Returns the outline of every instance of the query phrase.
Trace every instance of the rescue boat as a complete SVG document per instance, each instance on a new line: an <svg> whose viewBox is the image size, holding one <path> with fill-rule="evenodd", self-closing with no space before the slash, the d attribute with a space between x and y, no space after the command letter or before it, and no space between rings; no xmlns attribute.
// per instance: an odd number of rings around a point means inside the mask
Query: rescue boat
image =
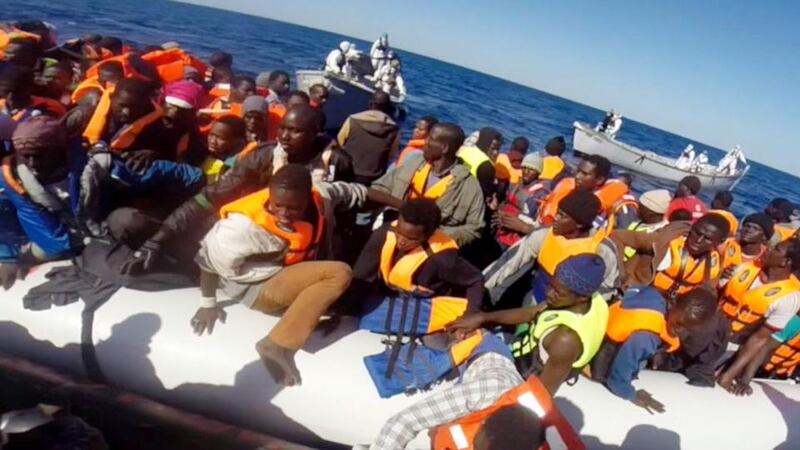
<svg viewBox="0 0 800 450"><path fill-rule="evenodd" d="M431 392L381 399L364 365L363 357L383 351L382 336L357 329L355 321L343 321L335 326L323 323L297 357L303 385L284 389L271 381L253 347L279 319L230 303L226 324L217 324L212 336L194 336L188 322L199 305L199 289L147 292L121 289L91 316L84 313L83 301L40 311L25 310L22 299L29 289L46 281L45 276L53 264L37 267L27 278L3 293L0 303L0 351L78 376L99 378L106 383L191 412L317 448L344 448L373 441L385 420ZM738 398L718 388L700 388L687 385L682 375L644 370L635 385L665 404L666 412L655 416L611 394L602 386L581 377L576 384L563 386L556 397L558 405L590 449L708 450L729 448L780 449L800 448L800 386L787 382L757 380L752 397ZM427 433L422 433L409 448L428 449ZM443 383L432 389L443 389L449 384Z"/></svg>

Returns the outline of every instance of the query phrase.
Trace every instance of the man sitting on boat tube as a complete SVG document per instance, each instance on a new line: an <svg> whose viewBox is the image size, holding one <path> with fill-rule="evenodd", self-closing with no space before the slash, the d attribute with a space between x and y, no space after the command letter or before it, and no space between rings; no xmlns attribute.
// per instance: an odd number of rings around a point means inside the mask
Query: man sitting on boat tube
<svg viewBox="0 0 800 450"><path fill-rule="evenodd" d="M439 391L394 415L384 424L370 450L402 450L421 432L429 428L433 450L467 449L496 450L549 448L558 442L558 448L573 450L586 448L579 437L564 418L552 400L552 396L578 358L584 365L593 356L603 339L607 309L603 300L591 301L592 294L601 286L604 270L602 261L598 256L582 254L571 257L560 264L556 273L556 282L550 292L546 306L511 310L468 316L451 325L450 330L457 336L467 336L469 332L488 324L515 324L538 318L539 337L546 342L550 351L545 355L549 368L558 367L566 370L546 371L541 380L535 375L523 380L506 348L480 353L469 360L460 382ZM564 354L552 350L556 348L564 349L563 341L567 341L571 350ZM525 408L534 411L537 415L522 419ZM584 315L577 311L590 311Z"/></svg>
<svg viewBox="0 0 800 450"><path fill-rule="evenodd" d="M221 218L203 239L196 261L201 267L202 304L190 322L198 336L207 331L211 333L217 320L224 322L226 314L217 303L217 289L220 284L225 295L239 300L256 310L270 314L285 310L281 319L263 339L256 344L256 349L267 370L278 384L291 386L301 384L301 378L293 357L304 344L322 316L347 288L351 280L351 268L343 262L319 260L328 256L325 243L332 238L335 210L361 206L366 198L366 188L356 184L336 183L313 186L308 168L299 164L288 164L279 169L270 179L268 187L224 205L219 211Z"/></svg>

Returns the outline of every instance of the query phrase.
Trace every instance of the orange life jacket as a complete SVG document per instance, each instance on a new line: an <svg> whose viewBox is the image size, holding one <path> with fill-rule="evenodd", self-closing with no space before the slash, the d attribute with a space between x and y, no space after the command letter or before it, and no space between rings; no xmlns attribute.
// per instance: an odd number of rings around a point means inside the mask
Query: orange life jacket
<svg viewBox="0 0 800 450"><path fill-rule="evenodd" d="M124 126L118 130L108 143L111 149L117 151L123 151L129 148L144 129L162 118L163 114L162 108L158 105L154 103L154 107L153 111L138 119L131 124ZM111 108L111 96L114 90L113 88L107 88L103 94L83 134L84 138L91 146L102 140L106 129L108 118Z"/></svg>
<svg viewBox="0 0 800 450"><path fill-rule="evenodd" d="M216 83L208 93L210 97L217 98L229 98L231 89L229 83Z"/></svg>
<svg viewBox="0 0 800 450"><path fill-rule="evenodd" d="M716 209L712 209L707 212L707 214L716 214L721 216L728 222L730 231L728 236L733 237L737 235L739 223L735 215L730 212L726 210Z"/></svg>
<svg viewBox="0 0 800 450"><path fill-rule="evenodd" d="M399 155L396 163L398 166L403 164L403 161L411 154L415 151L422 151L426 142L426 139L411 139L406 146Z"/></svg>
<svg viewBox="0 0 800 450"><path fill-rule="evenodd" d="M787 279L762 285L755 288L750 288L762 271L757 264L751 262L743 264L738 275L730 280L725 287L720 304L720 309L731 321L731 329L733 333L738 333L746 329L760 324L770 305L777 300L786 295L800 291L800 281L793 275Z"/></svg>
<svg viewBox="0 0 800 450"><path fill-rule="evenodd" d="M45 110L57 118L59 118L66 113L66 108L57 100L44 97L35 96L31 96L31 104L27 107L18 111L12 115L9 114L16 123L27 119L34 110ZM6 99L0 99L0 113L6 110Z"/></svg>
<svg viewBox="0 0 800 450"><path fill-rule="evenodd" d="M792 229L782 225L775 225L774 230L779 236L781 242L790 239L794 234L797 230Z"/></svg>
<svg viewBox="0 0 800 450"><path fill-rule="evenodd" d="M406 292L416 292L416 286L412 280L416 272L430 256L451 249L458 249L458 245L450 237L440 230L436 230L426 243L405 254L396 261L394 259L397 241L397 235L391 230L387 232L380 256L380 271L381 277L386 285L394 289Z"/></svg>
<svg viewBox="0 0 800 450"><path fill-rule="evenodd" d="M734 237L730 237L720 247L720 253L722 256L722 260L721 267L723 271L728 268L735 267L744 263L757 260L763 255L766 250L766 246L762 245L758 255L750 256L743 253L741 246Z"/></svg>
<svg viewBox="0 0 800 450"><path fill-rule="evenodd" d="M453 175L449 174L438 181L426 191L425 189L429 175L432 169L432 165L426 162L416 171L409 185L406 197L410 199L424 198L434 200L439 199L446 191L453 179Z"/></svg>
<svg viewBox="0 0 800 450"><path fill-rule="evenodd" d="M316 258L319 245L324 235L325 221L323 200L318 191L312 189L312 198L317 211L317 223L313 224L302 221L298 221L292 224L293 231L287 231L278 225L276 218L266 209L270 196L269 189L263 189L227 204L222 207L219 213L221 218L225 218L232 213L238 213L246 216L269 233L287 242L289 246L283 260L285 266L296 264L308 260L312 260Z"/></svg>
<svg viewBox="0 0 800 450"><path fill-rule="evenodd" d="M555 235L551 227L547 233L541 246L537 260L538 266L545 271L548 275L553 276L558 265L565 260L572 256L585 253L597 254L598 248L606 236L604 230L598 230L594 235L583 238L568 239L562 236Z"/></svg>
<svg viewBox="0 0 800 450"><path fill-rule="evenodd" d="M800 362L800 334L799 334L785 343L781 344L771 356L769 360L762 369L772 374L783 377L791 377Z"/></svg>
<svg viewBox="0 0 800 450"><path fill-rule="evenodd" d="M101 95L105 92L105 88L99 81L98 77L92 77L84 80L74 89L70 97L73 104L77 104L84 96L90 93L94 90L98 90Z"/></svg>
<svg viewBox="0 0 800 450"><path fill-rule="evenodd" d="M609 313L606 337L612 342L616 344L623 344L634 333L640 331L647 331L657 335L666 344L668 352L675 352L680 346L680 342L679 338L670 334L667 328L667 323L664 315L657 311L643 308L639 309L626 309L621 306L621 302L617 302L609 307Z"/></svg>
<svg viewBox="0 0 800 450"><path fill-rule="evenodd" d="M2 160L2 176L8 186L18 194L22 195L26 192L21 182L14 176L14 168L16 165L15 159L13 155L7 155Z"/></svg>
<svg viewBox="0 0 800 450"><path fill-rule="evenodd" d="M122 65L123 69L124 78L134 78L146 81L153 81L139 72L130 64L129 60L131 52L129 52L115 56L105 57L99 62L89 68L84 75L85 79L94 78L99 77L99 70L102 65L108 62L114 61L118 62Z"/></svg>
<svg viewBox="0 0 800 450"><path fill-rule="evenodd" d="M530 409L541 419L545 428L546 441L538 450L550 449L582 450L586 448L579 436L560 412L546 388L535 376L530 376L527 381L506 392L490 406L474 413L432 430L432 450L472 450L477 435L486 419L502 408L518 404Z"/></svg>
<svg viewBox="0 0 800 450"><path fill-rule="evenodd" d="M512 184L518 184L522 176L522 169L516 169L512 166L507 154L499 154L495 162L496 176L498 180L510 182Z"/></svg>
<svg viewBox="0 0 800 450"><path fill-rule="evenodd" d="M608 219L606 229L609 234L616 228L617 216L625 207L638 210L639 205L635 196L629 193L626 193L613 205L608 216Z"/></svg>
<svg viewBox="0 0 800 450"><path fill-rule="evenodd" d="M564 198L575 190L576 184L575 178L566 178L557 184L553 191L545 200L541 209L540 216L540 223L547 225L552 224L558 209L559 204ZM607 213L611 210L612 206L620 200L623 196L629 192L628 186L621 181L616 180L609 180L601 187L593 192L601 202L601 211Z"/></svg>
<svg viewBox="0 0 800 450"><path fill-rule="evenodd" d="M0 24L0 59L4 58L6 48L13 40L31 40L37 42L41 42L41 36L36 34L21 30L13 26L6 24Z"/></svg>
<svg viewBox="0 0 800 450"><path fill-rule="evenodd" d="M185 67L190 66L196 68L200 73L204 73L206 69L206 65L201 61L192 55L179 48L172 48L167 50L158 50L142 55L142 59L155 65L162 82L167 84L184 79L184 71Z"/></svg>
<svg viewBox="0 0 800 450"><path fill-rule="evenodd" d="M563 172L565 168L565 163L560 157L556 156L545 156L543 159L543 170L539 178L543 180L553 180Z"/></svg>
<svg viewBox="0 0 800 450"><path fill-rule="evenodd" d="M671 257L671 266L665 270L657 272L652 285L664 293L673 294L681 294L689 291L705 283L718 278L721 272L720 257L717 251L712 250L706 258L698 260L689 255L685 248L686 237L682 236L670 241L669 250Z"/></svg>

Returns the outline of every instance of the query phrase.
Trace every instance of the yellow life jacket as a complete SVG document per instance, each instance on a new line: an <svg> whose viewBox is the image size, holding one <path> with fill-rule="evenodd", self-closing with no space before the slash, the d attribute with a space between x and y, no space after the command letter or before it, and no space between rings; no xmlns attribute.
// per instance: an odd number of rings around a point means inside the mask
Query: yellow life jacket
<svg viewBox="0 0 800 450"><path fill-rule="evenodd" d="M480 165L487 161L491 163L491 159L479 148L474 146L467 147L463 146L458 150L457 155L469 169L471 174L477 177L477 171Z"/></svg>
<svg viewBox="0 0 800 450"><path fill-rule="evenodd" d="M284 265L286 266L309 260L315 260L319 245L324 235L325 221L323 200L318 191L312 189L312 198L317 212L317 223L313 224L303 221L297 221L292 224L292 231L288 231L278 225L277 220L266 208L270 198L269 189L263 189L227 204L222 207L219 213L221 218L225 218L232 213L242 214L271 234L287 242L288 248L284 258Z"/></svg>
<svg viewBox="0 0 800 450"><path fill-rule="evenodd" d="M787 279L765 284L755 288L751 287L761 274L761 268L753 262L749 262L742 265L737 275L729 281L725 287L720 304L720 309L731 321L731 329L733 333L739 333L746 329L759 325L771 304L785 295L800 291L800 281L793 275Z"/></svg>
<svg viewBox="0 0 800 450"><path fill-rule="evenodd" d="M543 158L543 170L539 178L543 180L553 180L563 172L565 168L565 164L563 160L559 157L550 155Z"/></svg>
<svg viewBox="0 0 800 450"><path fill-rule="evenodd" d="M380 274L385 284L391 288L405 292L413 292L417 290L413 278L417 271L430 256L451 249L458 249L458 245L450 237L440 230L436 230L426 243L401 256L398 260L394 262L394 257L397 241L397 235L392 231L388 231L380 256Z"/></svg>
<svg viewBox="0 0 800 450"><path fill-rule="evenodd" d="M705 283L718 278L721 271L720 258L718 252L713 249L706 258L698 260L689 255L685 248L686 236L681 236L671 241L669 245L669 253L671 257L671 265L665 270L657 272L654 279L653 286L669 296L685 293Z"/></svg>
<svg viewBox="0 0 800 450"><path fill-rule="evenodd" d="M411 199L424 198L432 200L438 200L446 191L453 179L453 175L449 174L441 179L425 191L428 178L432 169L432 165L426 162L416 171L412 179L407 192L407 199Z"/></svg>
<svg viewBox="0 0 800 450"><path fill-rule="evenodd" d="M573 364L572 368L580 368L588 364L600 348L605 335L608 318L608 307L604 298L595 292L592 297L589 311L585 314L578 314L564 310L546 310L540 315L528 334L522 336L522 338L512 343L511 348L512 354L516 357L520 357L531 352L549 329L562 325L574 331L578 336L582 344L582 352L580 356Z"/></svg>

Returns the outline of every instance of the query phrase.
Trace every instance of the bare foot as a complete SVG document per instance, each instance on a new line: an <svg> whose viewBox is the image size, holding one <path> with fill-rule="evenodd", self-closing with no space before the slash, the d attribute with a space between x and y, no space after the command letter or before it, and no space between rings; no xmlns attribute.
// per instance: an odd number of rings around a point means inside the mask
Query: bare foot
<svg viewBox="0 0 800 450"><path fill-rule="evenodd" d="M295 351L290 350L275 343L267 337L256 343L256 349L265 367L276 383L286 386L293 386L301 384L301 379L299 371L295 364L294 357Z"/></svg>

